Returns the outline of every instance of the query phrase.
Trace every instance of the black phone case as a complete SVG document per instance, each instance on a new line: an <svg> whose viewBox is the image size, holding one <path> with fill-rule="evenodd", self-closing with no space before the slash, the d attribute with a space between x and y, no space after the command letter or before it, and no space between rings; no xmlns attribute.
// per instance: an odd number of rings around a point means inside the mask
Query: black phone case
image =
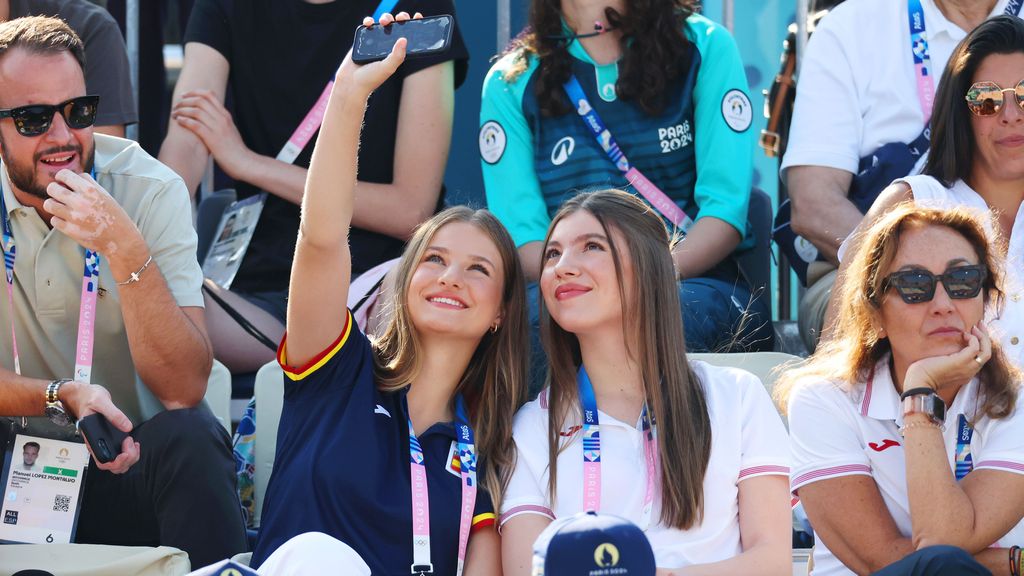
<svg viewBox="0 0 1024 576"><path fill-rule="evenodd" d="M446 52L450 48L452 32L454 27L454 18L450 15L445 14L428 17L419 20L449 19L450 23L447 29L447 34L442 45L435 49L412 52L407 52L406 59ZM379 57L373 55L359 54L359 49L361 38L359 37L369 29L363 26L359 26L356 30L353 44L352 57L353 62L357 64L365 64L382 60L387 56ZM406 22L392 24L392 26L399 25L406 25L416 20L410 20Z"/></svg>
<svg viewBox="0 0 1024 576"><path fill-rule="evenodd" d="M96 460L101 463L107 463L115 459L121 452L121 447L128 434L114 427L103 414L95 413L82 418L78 423L78 428L88 443Z"/></svg>

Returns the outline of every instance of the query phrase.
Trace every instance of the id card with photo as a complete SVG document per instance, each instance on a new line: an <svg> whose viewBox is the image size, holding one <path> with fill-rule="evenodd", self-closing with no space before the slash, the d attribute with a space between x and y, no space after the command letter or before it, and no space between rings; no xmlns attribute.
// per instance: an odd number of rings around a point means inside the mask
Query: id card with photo
<svg viewBox="0 0 1024 576"><path fill-rule="evenodd" d="M229 289L238 271L253 236L266 200L266 194L259 194L234 203L226 209L219 223L212 243L202 264L202 269L205 277L210 279L222 288Z"/></svg>
<svg viewBox="0 0 1024 576"><path fill-rule="evenodd" d="M73 539L81 504L89 454L83 443L43 438L19 433L14 434L4 453L3 482L3 500L0 509L0 542L15 543L70 543Z"/></svg>

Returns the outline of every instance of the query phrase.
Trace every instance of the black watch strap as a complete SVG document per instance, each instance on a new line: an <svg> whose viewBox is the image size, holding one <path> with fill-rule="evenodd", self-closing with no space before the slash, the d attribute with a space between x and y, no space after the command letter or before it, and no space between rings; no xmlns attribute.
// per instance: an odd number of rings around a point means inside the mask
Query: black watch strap
<svg viewBox="0 0 1024 576"><path fill-rule="evenodd" d="M926 387L917 387L904 391L901 395L901 400L904 400L909 397L917 395L934 394L936 393L934 389Z"/></svg>

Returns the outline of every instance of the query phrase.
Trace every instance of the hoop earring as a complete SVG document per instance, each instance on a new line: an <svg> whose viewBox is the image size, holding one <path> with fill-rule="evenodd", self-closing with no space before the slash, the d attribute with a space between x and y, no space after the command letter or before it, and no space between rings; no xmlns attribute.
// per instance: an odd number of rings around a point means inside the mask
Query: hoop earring
<svg viewBox="0 0 1024 576"><path fill-rule="evenodd" d="M490 333L495 334L498 330L500 325L497 321L489 328Z"/></svg>

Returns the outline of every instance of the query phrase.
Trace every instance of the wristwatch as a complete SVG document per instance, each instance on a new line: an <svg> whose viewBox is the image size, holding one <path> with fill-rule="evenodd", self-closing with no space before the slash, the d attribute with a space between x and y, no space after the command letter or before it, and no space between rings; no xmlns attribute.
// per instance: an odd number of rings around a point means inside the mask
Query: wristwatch
<svg viewBox="0 0 1024 576"><path fill-rule="evenodd" d="M919 413L924 414L934 424L940 427L944 426L946 411L946 406L943 400L937 395L933 389L925 387L920 387L905 391L901 396L904 418L912 414Z"/></svg>
<svg viewBox="0 0 1024 576"><path fill-rule="evenodd" d="M69 379L58 379L50 382L47 387L45 400L46 404L44 413L53 423L62 426L70 426L73 422L72 417L65 408L58 395L62 385L73 380Z"/></svg>

